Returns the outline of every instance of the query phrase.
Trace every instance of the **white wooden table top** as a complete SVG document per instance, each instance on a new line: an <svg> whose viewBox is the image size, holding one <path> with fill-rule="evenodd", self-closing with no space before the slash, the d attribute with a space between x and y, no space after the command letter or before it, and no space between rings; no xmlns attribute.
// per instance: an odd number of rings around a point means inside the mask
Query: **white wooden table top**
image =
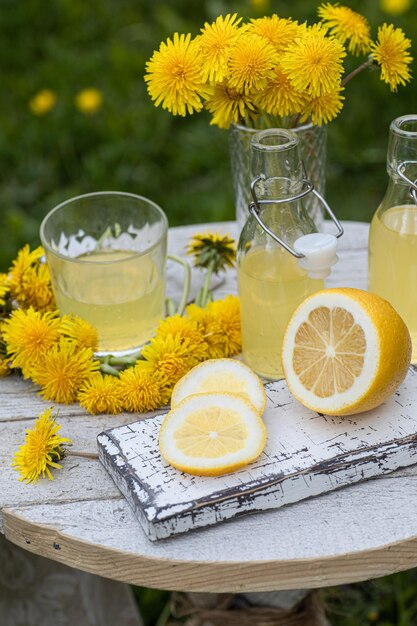
<svg viewBox="0 0 417 626"><path fill-rule="evenodd" d="M33 485L23 485L10 465L13 454L24 438L24 430L49 403L42 400L32 384L12 376L0 381L0 529L9 540L30 551L87 571L142 586L191 591L258 591L325 586L362 580L411 568L417 565L417 466L273 511L252 516L156 543L148 540L129 507L97 459L67 457L53 482L45 480ZM368 224L348 222L340 246L339 261L328 284L366 288L367 246ZM96 451L96 434L106 428L135 421L137 415L89 416L78 406L61 406L59 420L63 427L61 432L72 439L77 450ZM185 245L192 234L203 229L201 225L170 229L170 251L183 254ZM218 297L236 291L235 272L230 270L226 281L215 290ZM211 231L234 234L234 224L207 224Z"/></svg>

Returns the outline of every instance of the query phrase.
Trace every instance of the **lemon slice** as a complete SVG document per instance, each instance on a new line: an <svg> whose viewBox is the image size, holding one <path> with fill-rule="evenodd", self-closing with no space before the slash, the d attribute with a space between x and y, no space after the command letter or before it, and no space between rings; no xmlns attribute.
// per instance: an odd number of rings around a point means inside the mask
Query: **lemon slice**
<svg viewBox="0 0 417 626"><path fill-rule="evenodd" d="M303 405L316 411L334 415L348 415L370 410L385 401L398 387L406 376L411 356L411 339L406 325L390 303L375 295L358 289L342 288L319 291L309 297L300 305L291 318L284 337L282 357L285 376L290 390Z"/></svg>
<svg viewBox="0 0 417 626"><path fill-rule="evenodd" d="M236 359L210 359L196 366L177 382L173 390L171 400L171 407L175 407L179 402L190 395L215 392L219 394L223 392L237 394L250 401L261 415L264 411L266 403L266 395L261 379L248 367Z"/></svg>
<svg viewBox="0 0 417 626"><path fill-rule="evenodd" d="M183 400L166 415L159 432L159 444L161 454L166 461L176 468L191 474L213 476L232 472L255 460L262 453L266 440L266 428L256 409L245 399L232 394L209 393L191 396Z"/></svg>

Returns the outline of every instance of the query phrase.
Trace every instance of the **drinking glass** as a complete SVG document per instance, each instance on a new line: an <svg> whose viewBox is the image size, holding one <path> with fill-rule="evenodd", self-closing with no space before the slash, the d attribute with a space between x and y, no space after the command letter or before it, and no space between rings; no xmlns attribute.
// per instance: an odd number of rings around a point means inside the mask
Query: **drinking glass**
<svg viewBox="0 0 417 626"><path fill-rule="evenodd" d="M159 320L164 316L165 296L165 272L167 253L167 238L168 222L165 214L159 206L147 198L125 192L97 192L75 197L58 205L45 216L40 228L40 235L45 251L57 304L60 314L76 314L97 328L99 339L98 354L126 355L134 352L154 335Z"/></svg>

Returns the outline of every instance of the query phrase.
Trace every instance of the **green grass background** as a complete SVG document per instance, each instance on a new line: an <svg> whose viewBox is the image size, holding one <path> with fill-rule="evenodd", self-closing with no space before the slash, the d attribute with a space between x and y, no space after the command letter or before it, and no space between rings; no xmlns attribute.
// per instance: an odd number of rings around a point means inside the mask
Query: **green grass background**
<svg viewBox="0 0 417 626"><path fill-rule="evenodd" d="M175 31L197 34L201 25L221 14L235 11L247 18L275 12L303 20L316 18L316 0L145 0L35 0L2 0L0 27L1 80L0 119L0 270L5 270L19 247L27 242L37 246L40 220L54 205L77 194L103 190L129 191L152 198L166 211L171 225L233 219L234 215L227 132L210 126L207 113L177 119L161 109L155 109L147 95L143 79L145 63L160 42ZM385 163L389 122L401 114L417 112L417 82L392 94L376 72L369 72L356 78L347 88L343 113L329 126L327 198L340 218L369 221L387 186ZM417 622L417 575L413 571L376 581L334 589L326 593L333 625L338 626L373 624L380 626L415 626ZM413 39L413 56L417 57L417 0L406 13L395 17L384 14L377 0L349 0L348 5L364 13L371 21L375 35L377 24L391 20ZM167 593L144 589L135 589L147 626L155 625L167 601ZM103 106L92 116L78 111L73 100L80 90L93 87L101 91ZM53 110L42 116L33 115L27 102L42 88L53 89L58 99Z"/></svg>
<svg viewBox="0 0 417 626"><path fill-rule="evenodd" d="M175 31L197 34L201 25L228 11L236 11L245 18L275 12L300 19L315 19L317 4L316 0L257 0L265 5L256 10L256 0L88 0L55 0L45 5L45 0L2 0L0 28L1 80L0 117L0 270L5 268L23 242L37 243L40 220L56 204L76 194L107 189L129 191L152 198L166 211L171 225L230 219L234 216L227 132L210 125L207 112L177 119L164 110L155 108L147 95L143 77L145 63L160 42ZM386 185L385 159L389 122L399 115L417 110L416 82L392 94L376 72L366 72L347 85L345 110L329 127L327 196L336 213L342 218L369 220L380 200ZM417 2L403 15L393 18L382 13L377 0L350 0L349 5L363 12L371 21L376 35L376 26L386 20L393 21L417 42ZM104 105L93 115L85 115L74 106L74 96L88 86L100 89ZM53 89L57 96L56 108L42 116L33 115L27 104L31 97L43 88Z"/></svg>

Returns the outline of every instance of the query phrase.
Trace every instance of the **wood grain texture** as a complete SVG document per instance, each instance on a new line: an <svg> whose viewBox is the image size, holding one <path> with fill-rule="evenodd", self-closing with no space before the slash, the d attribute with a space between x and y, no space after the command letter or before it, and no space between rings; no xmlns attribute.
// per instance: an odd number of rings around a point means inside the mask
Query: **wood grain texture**
<svg viewBox="0 0 417 626"><path fill-rule="evenodd" d="M217 592L267 591L305 587L316 588L368 579L411 568L417 563L417 535L371 549L326 556L292 559L288 558L288 549L280 559L273 558L271 536L274 526L267 528L270 553L265 559L259 558L256 548L260 546L257 528L250 527L242 534L231 525L226 535L221 538L221 545L215 543L215 537L208 535L206 530L199 538L199 544L206 543L205 548L196 546L194 551L183 544L176 559L171 555L169 549L162 549L159 555L150 557L148 550L141 553L118 549L91 541L91 536L86 540L76 537L68 518L63 529L56 523L43 525L38 520L34 523L12 511L5 511L5 532L8 539L26 549L80 569L118 580L160 589ZM245 560L236 549L243 540L252 547L250 560ZM308 541L323 539L322 528L317 528L318 535L309 535ZM233 560L226 560L224 554L229 552L234 548ZM343 521L339 526L340 532L345 533ZM218 558L214 561L212 557L213 550ZM208 555L211 560L203 560Z"/></svg>
<svg viewBox="0 0 417 626"><path fill-rule="evenodd" d="M36 389L25 381L11 377L0 380L0 509L4 516L4 531L7 538L28 550L88 571L117 579L160 588L202 591L254 591L323 586L366 579L415 567L417 563L417 477L416 465L389 475L273 511L235 521L153 544L147 539L129 507L97 460L66 458L54 482L44 481L33 487L19 484L16 473L8 469L17 442L22 443L25 430L39 412L50 406L36 395ZM339 261L329 283L364 288L366 281L368 224L346 223L346 232L340 243ZM66 423L62 433L73 438L75 448L95 450L95 438L104 428L136 420L138 416L88 416L78 407L60 406L60 421ZM189 237L204 227L196 225L169 230L170 251L183 254ZM233 272L229 272L225 283L216 289L217 297L231 292L237 287ZM231 224L209 224L208 229L223 233L233 232ZM56 539L60 549L53 547Z"/></svg>

